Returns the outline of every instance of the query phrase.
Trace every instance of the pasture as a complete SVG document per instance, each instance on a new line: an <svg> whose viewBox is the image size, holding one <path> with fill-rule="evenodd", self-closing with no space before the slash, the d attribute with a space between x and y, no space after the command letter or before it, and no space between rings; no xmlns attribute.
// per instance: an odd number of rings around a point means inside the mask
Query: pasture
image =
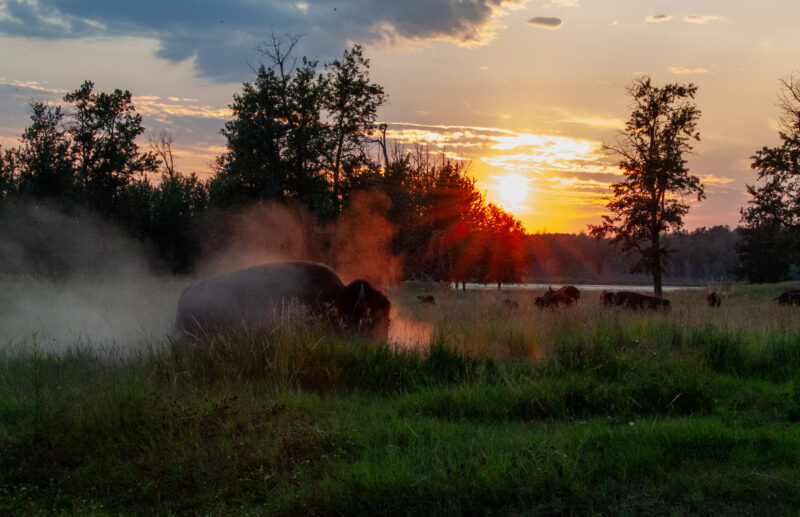
<svg viewBox="0 0 800 517"><path fill-rule="evenodd" d="M704 290L669 293L673 311L667 314L602 307L598 293L584 292L575 307L542 310L533 304L540 291L448 291L409 283L391 294L396 310L390 344L376 344L356 335L335 333L328 324L300 311L286 313L274 328L254 333L245 329L186 343L148 337L136 345L87 348L97 339L59 337L6 340L0 353L0 512L16 514L112 515L151 514L312 515L345 514L429 515L433 514L614 515L786 515L800 512L800 307L779 307L772 299L789 286L728 286L718 309L707 307ZM164 324L157 309L177 300L179 282L164 287L140 286L136 291L155 328ZM418 302L424 293L435 296L435 304ZM44 297L51 287L36 287Z"/></svg>

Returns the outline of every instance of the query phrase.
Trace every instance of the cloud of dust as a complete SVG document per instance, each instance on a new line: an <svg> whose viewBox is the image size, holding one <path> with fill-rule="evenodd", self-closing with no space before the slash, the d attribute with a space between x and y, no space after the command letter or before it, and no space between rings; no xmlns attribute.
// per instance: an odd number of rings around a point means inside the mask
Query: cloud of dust
<svg viewBox="0 0 800 517"><path fill-rule="evenodd" d="M220 243L211 243L215 248L207 250L199 270L204 275L222 273L269 262L284 260L306 260L324 263L332 267L346 284L356 278L367 280L381 290L388 291L402 278L402 261L391 253L391 242L396 230L384 216L392 203L384 193L368 191L356 193L339 217L331 225L320 226L312 214L302 205L284 205L276 203L260 203L243 210L232 216L227 226L229 230Z"/></svg>
<svg viewBox="0 0 800 517"><path fill-rule="evenodd" d="M58 352L73 347L105 349L127 352L145 346L161 344L172 326L175 305L186 280L161 277L153 273L140 243L124 236L123 232L110 223L80 210L67 213L42 203L11 204L6 202L0 210L0 350L24 352L36 344L42 352Z"/></svg>
<svg viewBox="0 0 800 517"><path fill-rule="evenodd" d="M343 281L348 282L357 278L366 280L377 287L385 290L397 285L402 275L400 259L391 253L391 242L396 230L382 214L388 212L391 202L386 194L375 191L357 192L353 197L348 207L332 225L330 233L334 269L338 272Z"/></svg>
<svg viewBox="0 0 800 517"><path fill-rule="evenodd" d="M430 323L416 321L400 312L394 305L390 314L389 342L403 349L425 349L430 345L433 333L433 325Z"/></svg>
<svg viewBox="0 0 800 517"><path fill-rule="evenodd" d="M232 271L269 262L285 260L305 260L318 261L320 257L316 250L321 249L320 241L323 237L313 215L303 204L285 205L274 203L257 203L232 215L223 226L230 232L221 238L219 243L216 238L208 243L214 249L206 249L199 271L204 276Z"/></svg>

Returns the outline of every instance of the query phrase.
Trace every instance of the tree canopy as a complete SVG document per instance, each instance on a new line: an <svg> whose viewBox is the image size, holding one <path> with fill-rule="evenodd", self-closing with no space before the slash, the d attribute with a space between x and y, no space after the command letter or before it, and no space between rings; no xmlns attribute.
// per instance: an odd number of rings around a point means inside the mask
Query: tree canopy
<svg viewBox="0 0 800 517"><path fill-rule="evenodd" d="M741 212L742 225L739 229L742 238L737 248L740 261L739 276L754 282L773 282L789 279L791 271L800 261L800 78L792 76L781 81L780 106L782 113L778 120L780 145L772 147L765 146L758 150L752 158L751 168L757 172L757 183L746 187L751 198Z"/></svg>

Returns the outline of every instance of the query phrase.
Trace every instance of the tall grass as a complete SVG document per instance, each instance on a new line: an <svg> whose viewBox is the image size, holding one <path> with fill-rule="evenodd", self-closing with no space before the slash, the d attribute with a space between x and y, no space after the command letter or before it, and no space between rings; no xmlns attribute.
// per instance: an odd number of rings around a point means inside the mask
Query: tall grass
<svg viewBox="0 0 800 517"><path fill-rule="evenodd" d="M676 293L670 314L637 313L605 308L587 292L575 308L539 311L529 292L441 292L435 306L418 305L413 291L397 291L393 297L401 315L431 326L431 343L376 343L331 327L330 323L303 313L287 312L266 330L236 329L227 334L194 336L155 344L136 353L63 346L56 351L18 343L0 352L0 513L128 514L386 514L521 513L540 514L794 514L800 509L800 327L795 308L776 307L771 290L732 288L719 310L707 308L701 292ZM514 298L521 307L508 311L502 299Z"/></svg>

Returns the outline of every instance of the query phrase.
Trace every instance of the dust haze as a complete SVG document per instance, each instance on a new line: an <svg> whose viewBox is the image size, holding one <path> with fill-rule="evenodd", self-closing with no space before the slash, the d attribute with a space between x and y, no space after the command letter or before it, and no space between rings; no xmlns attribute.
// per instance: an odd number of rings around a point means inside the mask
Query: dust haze
<svg viewBox="0 0 800 517"><path fill-rule="evenodd" d="M43 204L6 205L0 213L0 350L29 351L33 346L46 353L78 348L128 353L163 346L172 332L177 301L183 289L202 277L278 260L308 260L332 265L345 283L357 278L368 280L391 298L391 290L402 277L402 261L390 252L394 229L384 216L389 207L389 200L383 193L364 192L355 195L335 223L322 227L302 205L256 204L231 216L223 239L211 231L193 276L173 276L160 272L142 243L125 235L122 230L99 217L80 211L66 212ZM394 308L390 339L406 346L425 344L428 332Z"/></svg>

